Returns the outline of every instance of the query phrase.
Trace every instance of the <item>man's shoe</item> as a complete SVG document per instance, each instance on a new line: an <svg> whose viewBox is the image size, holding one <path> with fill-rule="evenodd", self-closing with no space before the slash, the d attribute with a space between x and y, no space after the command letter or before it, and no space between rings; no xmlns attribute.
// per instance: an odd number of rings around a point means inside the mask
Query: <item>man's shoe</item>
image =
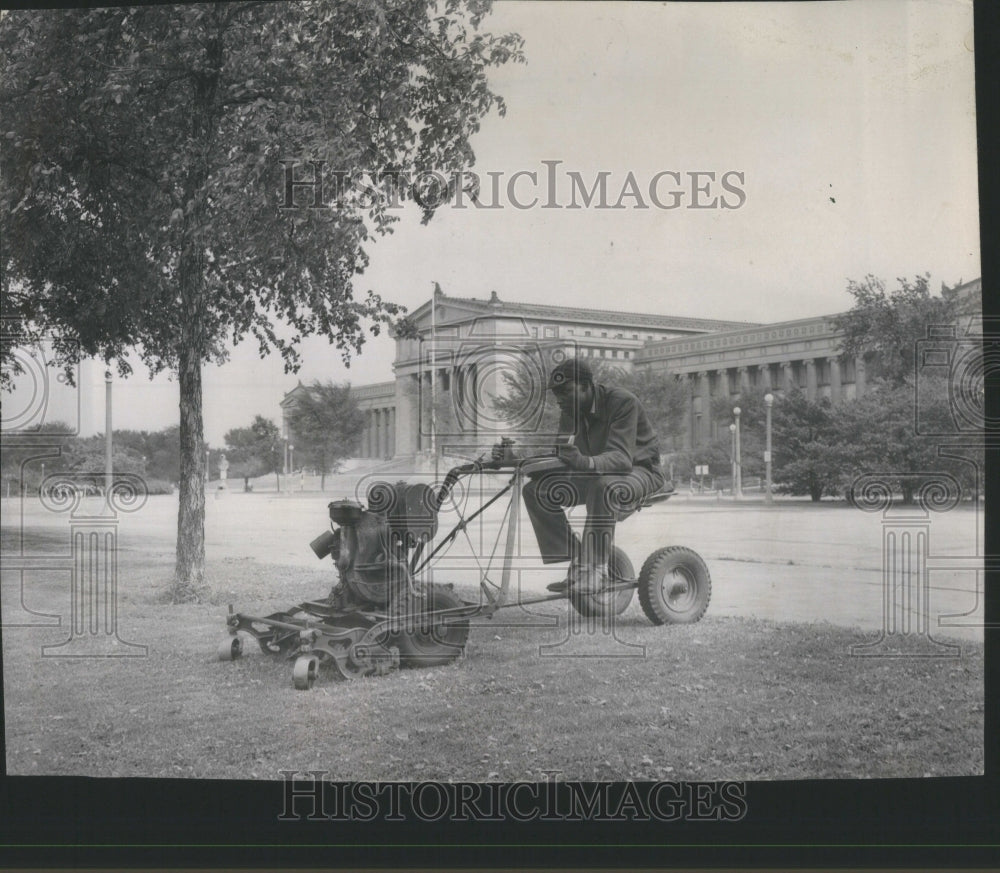
<svg viewBox="0 0 1000 873"><path fill-rule="evenodd" d="M608 585L609 577L606 569L598 566L584 566L576 573L573 585L573 593L585 595L593 595L601 593Z"/></svg>
<svg viewBox="0 0 1000 873"><path fill-rule="evenodd" d="M568 577L546 585L548 591L556 593L563 593L567 592L570 586L570 580Z"/></svg>
<svg viewBox="0 0 1000 873"><path fill-rule="evenodd" d="M566 593L573 583L573 580L578 576L581 571L581 565L578 558L579 552L579 548L573 555L567 575L564 579L551 583L547 586L547 590L556 593ZM574 539L579 543L578 539L574 534Z"/></svg>

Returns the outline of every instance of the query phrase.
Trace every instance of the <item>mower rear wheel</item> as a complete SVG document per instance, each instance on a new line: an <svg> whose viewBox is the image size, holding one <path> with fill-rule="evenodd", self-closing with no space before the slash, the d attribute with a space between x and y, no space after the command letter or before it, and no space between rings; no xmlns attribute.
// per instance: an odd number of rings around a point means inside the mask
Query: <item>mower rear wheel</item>
<svg viewBox="0 0 1000 873"><path fill-rule="evenodd" d="M234 634L221 641L217 649L218 659L222 661L232 661L238 659L242 653L242 641L240 637Z"/></svg>
<svg viewBox="0 0 1000 873"><path fill-rule="evenodd" d="M650 555L645 562L640 573L638 589L640 605L648 619L655 625L696 623L702 617L708 606L711 595L711 581L708 569L701 557L691 549L677 546L662 548Z"/></svg>
<svg viewBox="0 0 1000 873"><path fill-rule="evenodd" d="M303 655L296 659L293 669L293 681L294 687L298 690L309 690L318 677L319 665L318 657L314 655Z"/></svg>
<svg viewBox="0 0 1000 873"><path fill-rule="evenodd" d="M606 615L619 615L625 611L631 603L635 592L635 587L625 587L603 593L575 595L570 587L570 601L577 612L586 617L602 617ZM634 583L636 577L634 567L626 553L617 547L613 547L608 563L609 582L613 585L625 582Z"/></svg>
<svg viewBox="0 0 1000 873"><path fill-rule="evenodd" d="M400 665L410 667L430 667L448 664L461 656L469 635L469 620L445 622L441 617L435 617L434 612L465 606L464 602L448 587L432 584L427 587L427 596L418 606L403 617L403 627L391 642L398 647Z"/></svg>

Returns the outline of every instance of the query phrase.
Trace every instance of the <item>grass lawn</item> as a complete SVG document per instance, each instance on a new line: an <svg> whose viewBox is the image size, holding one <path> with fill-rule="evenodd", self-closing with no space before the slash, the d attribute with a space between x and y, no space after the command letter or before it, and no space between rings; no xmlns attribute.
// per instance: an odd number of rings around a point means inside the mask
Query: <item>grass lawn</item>
<svg viewBox="0 0 1000 873"><path fill-rule="evenodd" d="M554 770L562 780L647 780L852 778L974 775L983 772L983 645L962 641L960 658L858 658L849 649L866 639L862 632L825 623L791 624L708 615L696 626L650 626L635 601L617 625L618 646L601 634L576 636L553 652L574 657L542 657L539 647L567 640L566 604L536 606L535 626L509 626L515 610L473 627L464 658L447 667L398 672L386 677L343 682L328 668L309 693L292 689L291 662L265 655L247 638L244 658L228 664L215 660L228 602L242 612L262 614L325 594L332 581L332 568L308 570L233 559L210 562L208 601L172 606L164 600L173 558L125 551L119 554L119 626L122 639L148 646L147 657L116 659L42 658L39 649L68 637L69 593L66 581L34 581L24 594L32 609L64 615L62 628L4 628L3 638L7 773L277 779L281 770L327 770L333 780L535 780ZM18 574L4 572L2 594L5 611L21 597ZM645 646L643 658L587 657L604 653L636 653L623 644ZM541 627L547 616L558 618L558 627Z"/></svg>

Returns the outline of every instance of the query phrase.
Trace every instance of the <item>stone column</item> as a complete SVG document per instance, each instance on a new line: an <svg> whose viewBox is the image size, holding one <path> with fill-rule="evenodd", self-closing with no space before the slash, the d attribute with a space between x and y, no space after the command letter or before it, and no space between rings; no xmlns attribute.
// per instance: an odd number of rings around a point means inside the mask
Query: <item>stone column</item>
<svg viewBox="0 0 1000 873"><path fill-rule="evenodd" d="M831 402L834 404L840 403L842 396L840 362L838 356L831 356L827 358L830 369L830 380Z"/></svg>
<svg viewBox="0 0 1000 873"><path fill-rule="evenodd" d="M817 396L817 377L815 363L814 359L805 359L804 362L806 369L806 393L808 401L815 401Z"/></svg>
<svg viewBox="0 0 1000 873"><path fill-rule="evenodd" d="M687 419L684 429L684 438L683 447L685 451L689 451L695 446L695 435L693 431L694 415L694 374L688 373L680 375L685 387L686 397L686 402L685 407Z"/></svg>
<svg viewBox="0 0 1000 873"><path fill-rule="evenodd" d="M741 366L737 368L738 374L738 389L741 395L746 393L749 389L749 375L747 366Z"/></svg>
<svg viewBox="0 0 1000 873"><path fill-rule="evenodd" d="M784 392L788 393L792 391L794 387L792 364L790 361L784 361L780 364L782 371L781 385Z"/></svg>
<svg viewBox="0 0 1000 873"><path fill-rule="evenodd" d="M866 382L866 377L865 362L863 356L857 356L855 359L855 399L859 399L865 394Z"/></svg>
<svg viewBox="0 0 1000 873"><path fill-rule="evenodd" d="M701 413L701 432L699 436L699 444L706 444L711 441L711 417L710 413L711 399L709 373L701 370L698 374L700 381Z"/></svg>
<svg viewBox="0 0 1000 873"><path fill-rule="evenodd" d="M731 395L731 387L728 373L728 369L719 369L715 371L717 375L717 381L719 386L719 390L716 396L724 396L727 400Z"/></svg>
<svg viewBox="0 0 1000 873"><path fill-rule="evenodd" d="M758 365L759 375L759 386L766 391L772 391L772 383L770 364L762 364Z"/></svg>
<svg viewBox="0 0 1000 873"><path fill-rule="evenodd" d="M396 449L396 408L392 406L389 410L389 426L388 430L389 436L389 450L388 454L392 457L395 457Z"/></svg>

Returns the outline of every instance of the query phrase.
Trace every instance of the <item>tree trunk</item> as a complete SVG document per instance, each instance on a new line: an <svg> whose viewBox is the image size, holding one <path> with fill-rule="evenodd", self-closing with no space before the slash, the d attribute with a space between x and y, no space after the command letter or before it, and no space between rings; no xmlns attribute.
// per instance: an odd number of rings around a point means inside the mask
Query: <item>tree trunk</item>
<svg viewBox="0 0 1000 873"><path fill-rule="evenodd" d="M197 586L203 584L205 560L204 525L205 511L205 465L203 431L201 354L186 337L180 354L179 373L180 405L180 477L175 579L178 586Z"/></svg>

